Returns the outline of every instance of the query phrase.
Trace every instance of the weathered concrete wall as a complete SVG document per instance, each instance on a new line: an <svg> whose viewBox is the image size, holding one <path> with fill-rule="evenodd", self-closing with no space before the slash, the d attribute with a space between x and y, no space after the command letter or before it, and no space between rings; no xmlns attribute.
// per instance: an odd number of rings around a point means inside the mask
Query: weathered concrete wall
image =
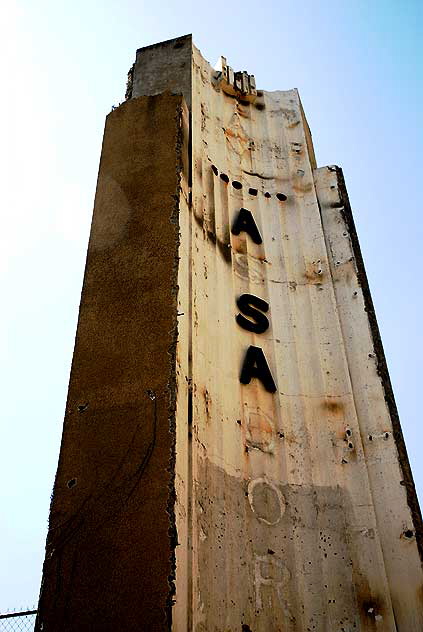
<svg viewBox="0 0 423 632"><path fill-rule="evenodd" d="M190 554L187 619L175 617L174 631L249 630L256 632L362 630L417 632L423 627L421 562L414 532L419 529L419 513L410 509L410 479L404 480L400 464L407 460L385 402L386 391L377 373L365 304L353 296L361 292L354 269L354 254L349 252L350 264L333 258L327 208L339 211L344 202L336 198L337 183L329 184L330 202L316 170L311 140L297 91L259 92L254 102L222 92L210 65L194 49L193 70L192 121L191 309L192 346L189 380L192 386L192 436L187 504L188 527L185 545ZM237 298L246 292L267 301L270 326L264 333L250 333L236 324ZM275 393L268 392L257 378L245 385L240 383L240 371L249 344L263 349L277 387ZM250 210L263 240L258 245L245 230L236 236L231 229L241 207ZM345 294L356 312L345 309ZM335 228L348 234L349 228L341 223ZM177 526L185 525L179 512Z"/></svg>
<svg viewBox="0 0 423 632"><path fill-rule="evenodd" d="M137 50L136 60L132 70L132 92L127 95L132 98L145 95L155 95L167 91L183 95L187 104L191 108L191 97L192 39L191 34L149 46Z"/></svg>
<svg viewBox="0 0 423 632"><path fill-rule="evenodd" d="M311 138L297 90L240 94L226 86L187 36L138 50L129 96L156 94L168 89L185 95L192 117L175 96L133 98L108 117L105 136L58 473L53 501L38 629L49 630L160 630L213 632L420 632L423 628L422 523L342 174L338 168L316 168ZM246 293L267 303L267 328L257 333L240 324L237 299ZM240 381L248 347L262 349L275 384L268 387L258 378ZM252 220L259 237L245 228L234 230L242 209Z"/></svg>
<svg viewBox="0 0 423 632"><path fill-rule="evenodd" d="M167 630L174 572L175 533L173 499L176 392L176 358L179 216L183 155L183 98L164 95L130 100L107 117L70 382L59 465L53 495L37 627L42 632Z"/></svg>

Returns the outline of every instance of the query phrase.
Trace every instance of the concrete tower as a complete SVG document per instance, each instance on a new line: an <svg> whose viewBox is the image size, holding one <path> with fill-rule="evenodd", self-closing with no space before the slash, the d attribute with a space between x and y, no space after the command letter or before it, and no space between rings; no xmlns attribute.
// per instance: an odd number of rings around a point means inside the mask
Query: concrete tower
<svg viewBox="0 0 423 632"><path fill-rule="evenodd" d="M310 135L297 90L260 92L251 74L233 71L224 58L214 70L186 36L139 50L129 77L126 102L107 115L59 463L52 502L37 626L43 632L109 631L240 632L335 632L382 631L421 632L423 625L422 523L353 220L341 170L336 166L317 168Z"/></svg>

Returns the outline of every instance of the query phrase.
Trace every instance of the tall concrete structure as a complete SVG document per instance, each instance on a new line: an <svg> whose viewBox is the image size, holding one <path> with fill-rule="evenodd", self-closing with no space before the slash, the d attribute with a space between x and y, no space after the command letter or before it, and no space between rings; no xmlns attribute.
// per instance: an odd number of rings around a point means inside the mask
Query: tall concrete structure
<svg viewBox="0 0 423 632"><path fill-rule="evenodd" d="M422 632L423 619L422 523L343 176L338 166L317 168L310 135L297 90L260 92L251 74L233 71L224 58L214 70L186 36L139 50L128 79L127 101L107 116L59 464L52 502L37 626L43 632L105 631L244 632L336 632L381 631Z"/></svg>

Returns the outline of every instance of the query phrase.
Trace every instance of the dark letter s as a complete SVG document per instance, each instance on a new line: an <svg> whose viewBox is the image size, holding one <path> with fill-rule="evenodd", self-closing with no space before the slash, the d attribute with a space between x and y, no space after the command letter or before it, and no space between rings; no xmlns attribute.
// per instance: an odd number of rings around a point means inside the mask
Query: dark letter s
<svg viewBox="0 0 423 632"><path fill-rule="evenodd" d="M241 312L255 321L254 323L241 314L236 315L236 321L240 326L248 331L260 334L265 332L269 326L269 321L265 315L261 312L267 312L269 308L269 304L267 302L260 298L251 294L242 294L237 300L237 305Z"/></svg>

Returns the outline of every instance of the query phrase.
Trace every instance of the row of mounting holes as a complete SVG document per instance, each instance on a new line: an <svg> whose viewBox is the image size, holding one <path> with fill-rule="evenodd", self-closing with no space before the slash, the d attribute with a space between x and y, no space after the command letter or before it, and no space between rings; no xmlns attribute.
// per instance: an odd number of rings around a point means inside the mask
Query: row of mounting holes
<svg viewBox="0 0 423 632"><path fill-rule="evenodd" d="M235 180L231 182L233 187L238 190L242 188L242 183ZM277 193L276 198L280 201L287 201L287 196L282 193ZM229 178L225 173L220 173L220 177L225 183L229 183ZM257 196L258 190L254 188L249 188L248 192L250 195ZM218 170L214 164L211 167L214 174L218 177L219 173ZM271 196L270 192L265 192L264 195L266 198L270 198Z"/></svg>

